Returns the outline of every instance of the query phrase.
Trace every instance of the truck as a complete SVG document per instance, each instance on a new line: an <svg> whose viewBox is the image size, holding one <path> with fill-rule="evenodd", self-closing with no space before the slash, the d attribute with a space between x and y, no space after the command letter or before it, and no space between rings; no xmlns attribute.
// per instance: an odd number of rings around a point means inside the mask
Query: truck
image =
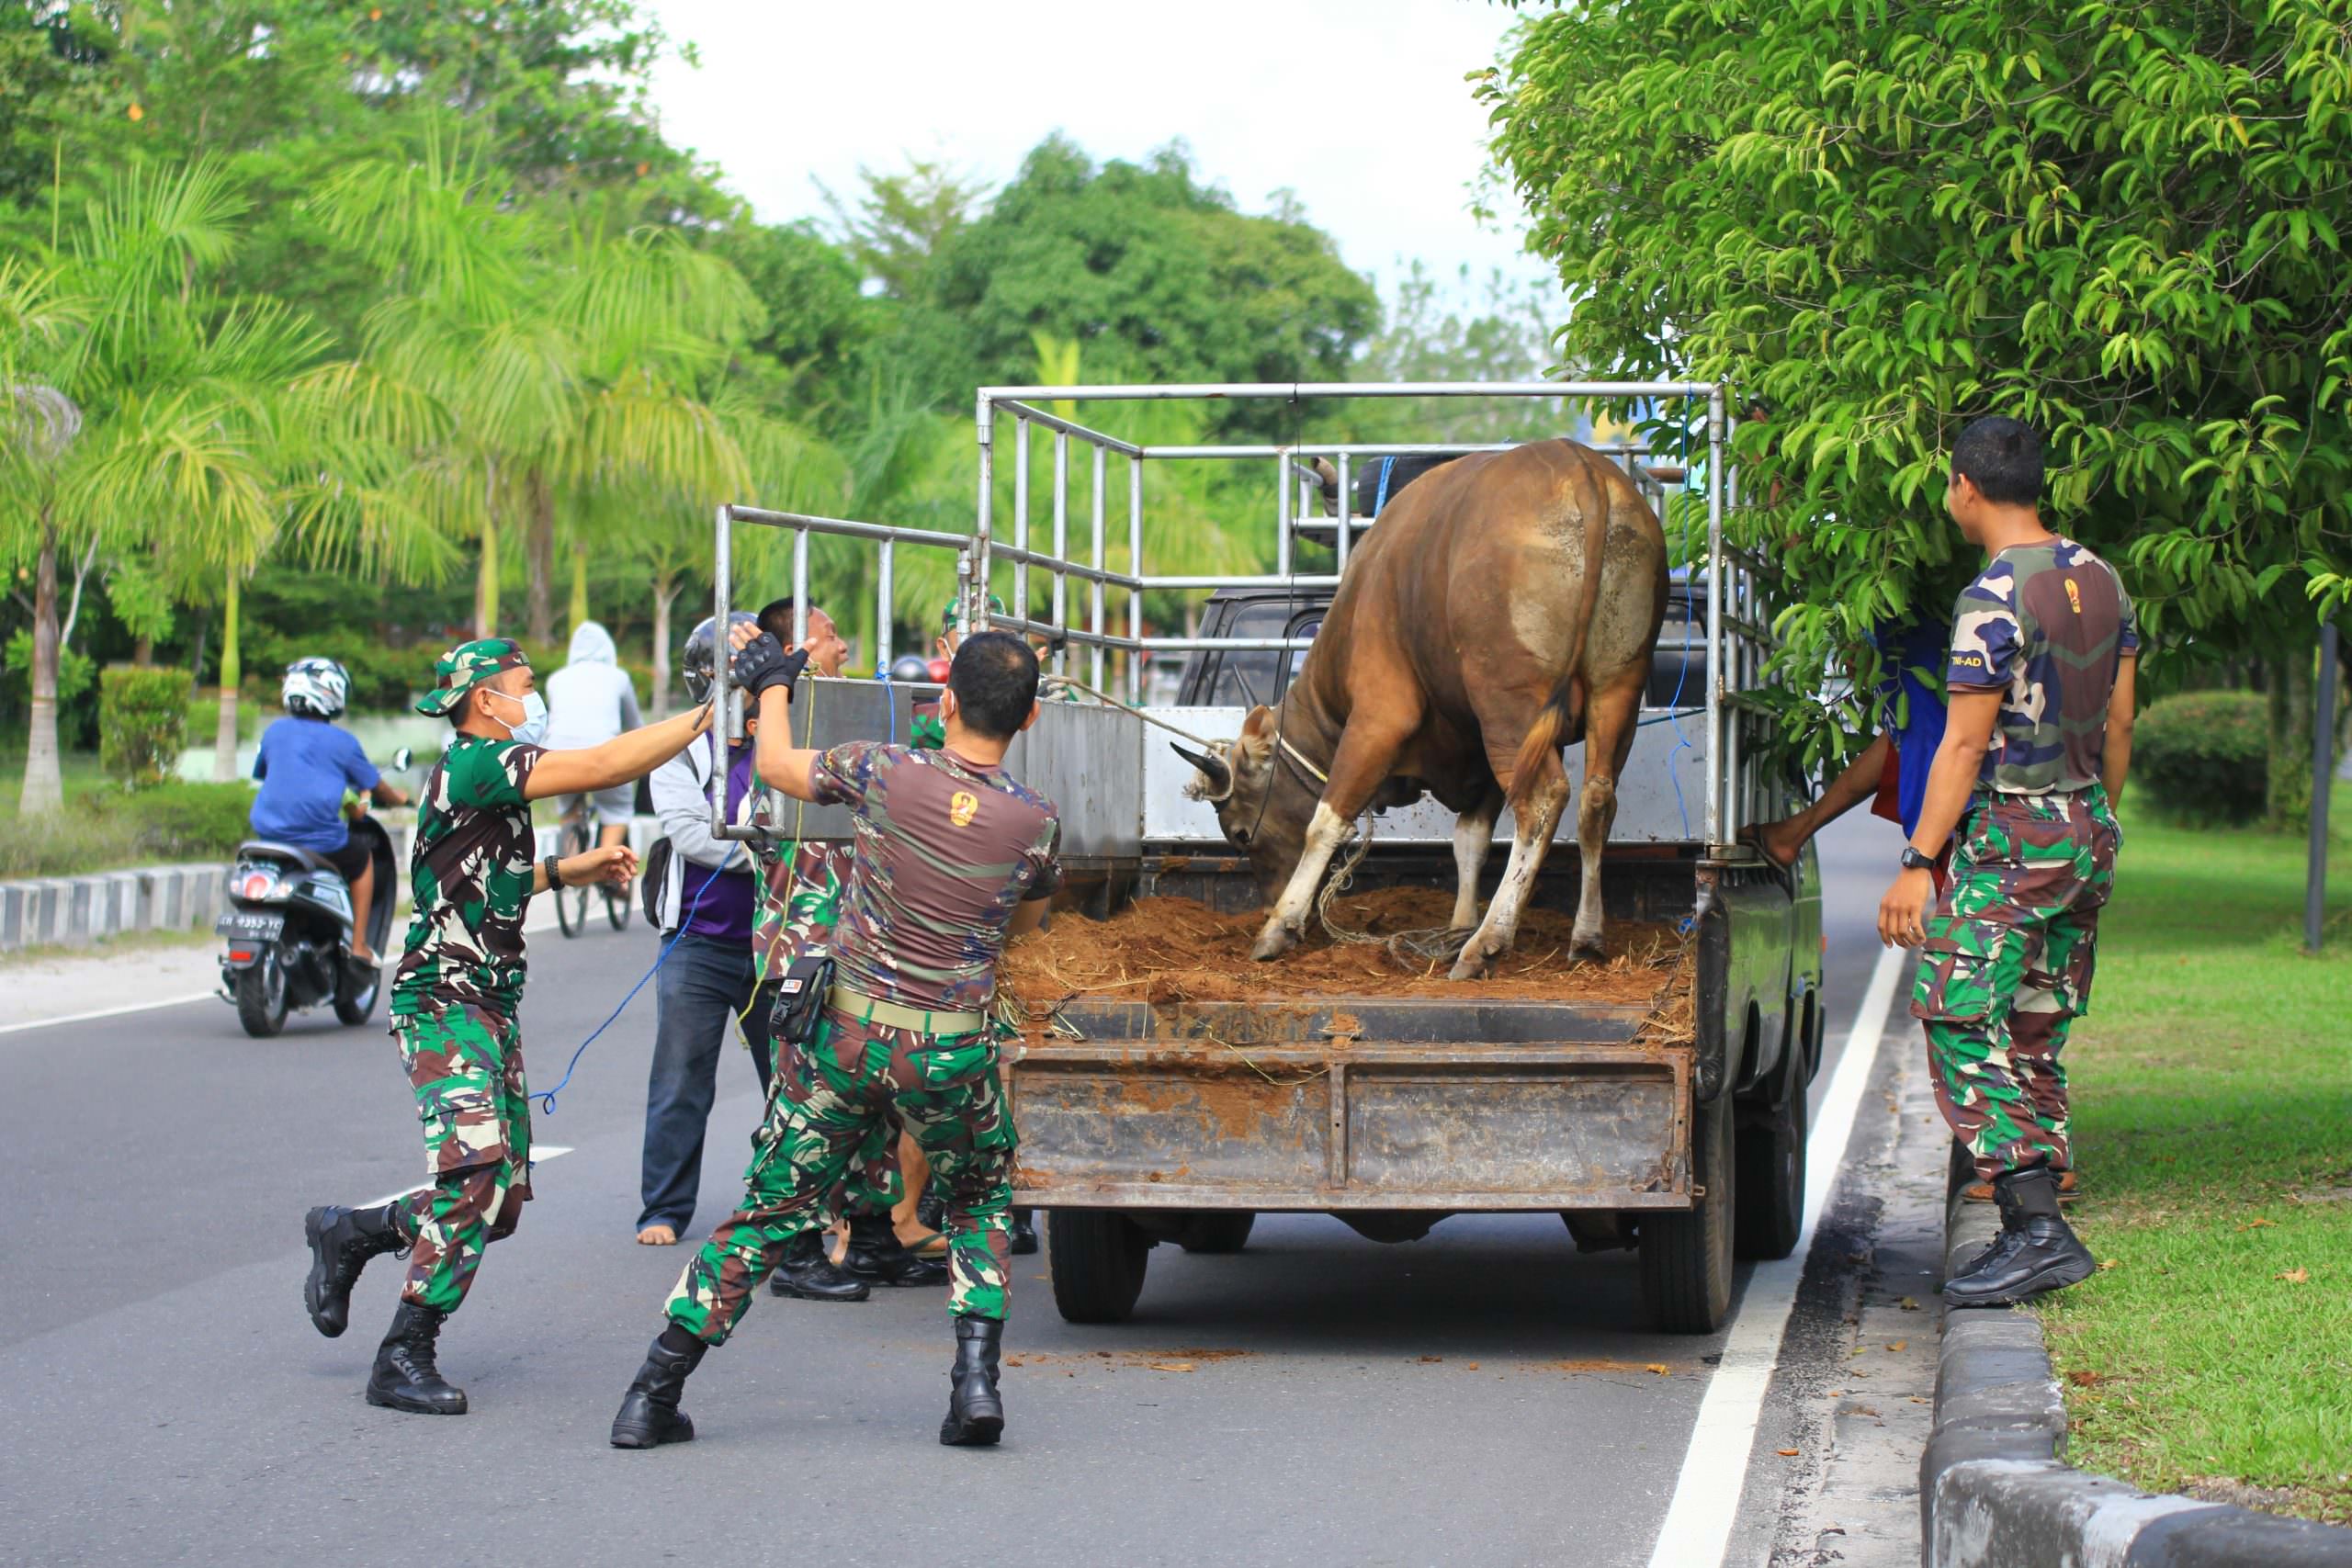
<svg viewBox="0 0 2352 1568"><path fill-rule="evenodd" d="M1369 519L1351 515L1350 467L1406 453L1452 455L1492 446L1303 441L1157 446L1079 423L1069 407L1163 398L1532 397L1678 409L1705 444L1704 462L1656 460L1640 440L1587 441L1625 466L1679 540L1668 609L1602 873L1608 918L1672 922L1690 950L1693 1028L1680 1043L1638 1038L1646 1009L1584 999L1483 999L1476 981L1443 996L1317 995L1149 1004L1115 991L1061 999L1050 1032L1006 1043L1001 1071L1020 1142L1013 1203L1046 1213L1054 1301L1067 1320L1115 1324L1135 1311L1155 1247L1239 1251L1260 1213L1328 1213L1375 1241L1412 1240L1452 1213L1556 1212L1579 1248L1634 1247L1646 1317L1664 1332L1712 1333L1728 1314L1736 1259L1787 1257L1803 1232L1807 1094L1823 1050L1821 881L1810 852L1785 872L1742 842L1742 827L1785 812L1792 782L1771 769L1738 694L1758 679L1770 644L1760 564L1725 543L1723 521L1737 492L1726 463L1725 390L1702 382L987 388L978 395L978 508L971 535L732 506L720 509L715 611L727 613L729 527L761 523L794 533L795 600L808 604L808 539L820 534L876 545L880 665L888 663L894 556L907 547L952 552L969 626L994 625L1035 637L1077 700L1049 703L1006 764L1061 808L1065 876L1053 919L1106 919L1137 898L1179 895L1227 911L1256 906L1260 887L1158 731L1231 737L1251 705L1281 701ZM1153 574L1144 556L1151 471L1184 461L1268 463L1273 471L1274 571L1251 577ZM1354 886L1452 886L1451 817L1428 801L1384 815ZM879 682L820 682L809 696L811 733L822 740L903 734L923 693ZM1580 879L1572 829L1551 850L1533 900L1573 910ZM1191 630L1148 635L1144 594L1203 594ZM1177 653L1185 657L1174 705L1141 706L1147 670ZM1126 567L1105 552L1118 478L1125 479ZM1316 515L1317 458L1337 467L1337 514ZM808 836L846 834L842 813L810 810ZM1050 499L1033 528L1033 472L1042 456Z"/></svg>

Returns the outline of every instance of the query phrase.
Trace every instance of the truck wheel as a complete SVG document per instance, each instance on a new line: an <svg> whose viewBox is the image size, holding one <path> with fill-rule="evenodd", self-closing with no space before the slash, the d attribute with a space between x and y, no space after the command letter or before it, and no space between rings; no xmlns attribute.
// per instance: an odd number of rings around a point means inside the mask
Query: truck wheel
<svg viewBox="0 0 2352 1568"><path fill-rule="evenodd" d="M1692 1182L1705 1193L1690 1212L1644 1213L1639 1221L1639 1247L1643 1302L1655 1326L1663 1333L1706 1334L1718 1329L1727 1314L1731 1295L1736 1180L1731 1100L1726 1094L1697 1108L1692 1140Z"/></svg>
<svg viewBox="0 0 2352 1568"><path fill-rule="evenodd" d="M1055 1210L1049 1213L1050 1269L1057 1309L1066 1321L1085 1324L1119 1323L1129 1317L1145 1279L1150 1238L1138 1227L1117 1213L1086 1210Z"/></svg>
<svg viewBox="0 0 2352 1568"><path fill-rule="evenodd" d="M1177 1238L1185 1252L1192 1254L1220 1255L1242 1252L1254 1225L1255 1212L1209 1211L1193 1214Z"/></svg>
<svg viewBox="0 0 2352 1568"><path fill-rule="evenodd" d="M235 1007L242 1026L250 1036L262 1039L277 1035L282 1028L288 1012L287 977L278 954L274 951L264 953L258 961L237 974L234 987Z"/></svg>
<svg viewBox="0 0 2352 1568"><path fill-rule="evenodd" d="M1768 1260L1785 1258L1795 1249L1802 1230L1806 1169L1807 1096L1804 1088L1792 1084L1787 1103L1770 1110L1769 1119L1736 1129L1737 1204L1735 1218L1735 1250L1740 1258Z"/></svg>

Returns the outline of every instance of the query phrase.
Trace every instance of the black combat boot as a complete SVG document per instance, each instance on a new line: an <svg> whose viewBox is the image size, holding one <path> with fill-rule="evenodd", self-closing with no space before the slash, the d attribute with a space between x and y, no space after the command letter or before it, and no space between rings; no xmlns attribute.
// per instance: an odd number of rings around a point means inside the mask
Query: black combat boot
<svg viewBox="0 0 2352 1568"><path fill-rule="evenodd" d="M435 1310L402 1301L397 1309L391 1330L381 1343L365 1392L368 1404L410 1413L460 1416L468 1411L465 1393L447 1382L438 1371L435 1359L437 1336L447 1315Z"/></svg>
<svg viewBox="0 0 2352 1568"><path fill-rule="evenodd" d="M951 1402L940 1433L941 1444L950 1446L984 1446L998 1443L1004 1427L1004 1413L998 1384L1002 1321L959 1314L956 1318L956 1356L951 1371Z"/></svg>
<svg viewBox="0 0 2352 1568"><path fill-rule="evenodd" d="M1997 1306L2013 1304L2041 1293L2080 1282L2095 1271L2094 1260L2060 1213L2057 1180L2045 1166L2004 1174L1993 1184L2004 1227L1994 1244L1942 1288L1945 1298L1955 1306Z"/></svg>
<svg viewBox="0 0 2352 1568"><path fill-rule="evenodd" d="M340 1337L347 1327L350 1292L370 1258L404 1249L410 1240L400 1228L392 1204L357 1212L331 1204L311 1209L306 1217L305 1231L312 1260L304 1289L304 1299L311 1321L322 1337Z"/></svg>
<svg viewBox="0 0 2352 1568"><path fill-rule="evenodd" d="M1033 1211L1025 1209L1012 1209L1008 1216L1008 1234L1010 1253L1015 1256L1034 1255L1039 1251L1039 1241L1033 1219Z"/></svg>
<svg viewBox="0 0 2352 1568"><path fill-rule="evenodd" d="M849 1222L850 1235L842 1266L853 1276L889 1287L927 1287L945 1284L949 1276L945 1260L922 1258L908 1251L899 1240L887 1214L853 1215Z"/></svg>
<svg viewBox="0 0 2352 1568"><path fill-rule="evenodd" d="M869 1283L842 1271L826 1256L822 1232L812 1230L802 1233L787 1243L777 1269L771 1278L770 1290L775 1296L823 1302L856 1303L867 1300L870 1294Z"/></svg>
<svg viewBox="0 0 2352 1568"><path fill-rule="evenodd" d="M707 1352L707 1344L673 1326L651 1343L647 1358L628 1387L610 1431L611 1446L625 1449L649 1449L669 1443L691 1441L695 1436L691 1419L678 1407L685 1381Z"/></svg>

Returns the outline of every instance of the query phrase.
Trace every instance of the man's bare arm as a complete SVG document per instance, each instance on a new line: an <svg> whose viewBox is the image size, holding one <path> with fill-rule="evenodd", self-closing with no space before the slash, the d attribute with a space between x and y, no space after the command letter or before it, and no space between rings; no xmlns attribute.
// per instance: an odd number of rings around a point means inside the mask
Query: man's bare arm
<svg viewBox="0 0 2352 1568"><path fill-rule="evenodd" d="M525 798L533 800L606 789L641 778L684 749L710 723L709 706L706 704L657 724L625 733L594 747L544 752L537 761L524 788Z"/></svg>
<svg viewBox="0 0 2352 1568"><path fill-rule="evenodd" d="M2102 766L2102 783L2111 808L2120 806L2126 782L2132 754L2135 701L2136 654L2127 653L2120 659L2110 697L2106 728Z"/></svg>
<svg viewBox="0 0 2352 1568"><path fill-rule="evenodd" d="M758 713L759 728L754 739L754 769L762 783L802 801L816 802L812 773L820 752L794 746L791 740L789 687L775 684L760 694Z"/></svg>

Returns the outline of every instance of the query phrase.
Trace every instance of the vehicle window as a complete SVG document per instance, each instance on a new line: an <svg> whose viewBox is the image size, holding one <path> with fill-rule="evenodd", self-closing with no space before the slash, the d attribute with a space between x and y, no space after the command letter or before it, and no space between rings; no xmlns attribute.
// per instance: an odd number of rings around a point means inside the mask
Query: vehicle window
<svg viewBox="0 0 2352 1568"><path fill-rule="evenodd" d="M1223 651L1211 656L1214 663L1201 701L1209 705L1250 706L1278 701L1281 656L1275 649ZM1273 637L1285 636L1293 607L1287 603L1274 601L1242 604L1228 625L1227 635L1238 637Z"/></svg>

